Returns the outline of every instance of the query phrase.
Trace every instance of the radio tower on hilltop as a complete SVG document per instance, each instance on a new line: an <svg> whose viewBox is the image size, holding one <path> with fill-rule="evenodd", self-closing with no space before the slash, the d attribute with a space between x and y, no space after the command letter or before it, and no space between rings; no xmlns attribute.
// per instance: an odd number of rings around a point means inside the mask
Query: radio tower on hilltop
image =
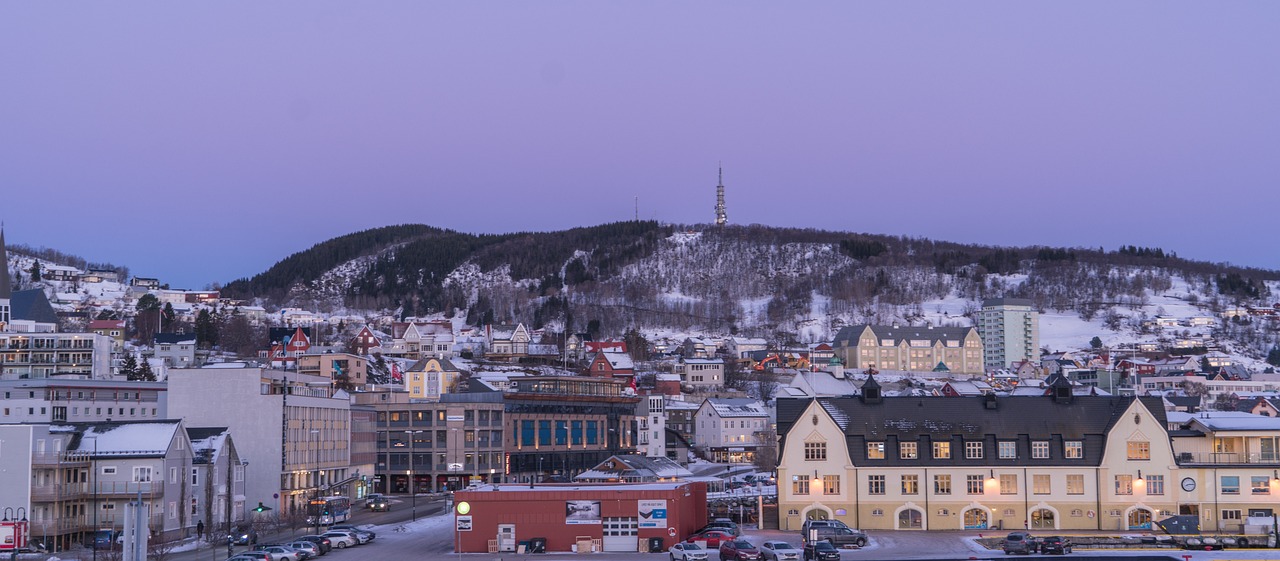
<svg viewBox="0 0 1280 561"><path fill-rule="evenodd" d="M721 165L719 168L719 182L716 191L715 222L716 226L724 226L727 222L727 217L723 179L723 169Z"/></svg>

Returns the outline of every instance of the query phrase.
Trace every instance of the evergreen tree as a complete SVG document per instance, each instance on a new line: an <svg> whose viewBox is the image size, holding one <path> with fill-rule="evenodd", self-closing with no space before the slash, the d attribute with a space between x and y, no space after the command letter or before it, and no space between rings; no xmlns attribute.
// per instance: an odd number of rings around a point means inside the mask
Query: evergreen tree
<svg viewBox="0 0 1280 561"><path fill-rule="evenodd" d="M176 319L176 312L171 303L167 302L164 305L162 313L162 317L164 324L169 326L172 331L173 323Z"/></svg>
<svg viewBox="0 0 1280 561"><path fill-rule="evenodd" d="M157 380L156 376L151 367L149 361L144 360L140 362L137 372L132 380L135 381L155 381Z"/></svg>
<svg viewBox="0 0 1280 561"><path fill-rule="evenodd" d="M155 295L148 293L139 298L135 308L137 311L141 312L159 309L161 307L159 299Z"/></svg>
<svg viewBox="0 0 1280 561"><path fill-rule="evenodd" d="M1212 367L1206 355L1200 359L1200 370L1207 373L1212 371Z"/></svg>
<svg viewBox="0 0 1280 561"><path fill-rule="evenodd" d="M1090 346L1094 349L1101 349L1103 345L1102 341L1099 336L1094 336L1090 342Z"/></svg>
<svg viewBox="0 0 1280 561"><path fill-rule="evenodd" d="M119 373L124 376L129 380L134 380L134 376L136 376L138 368L138 363L135 357L132 353L125 354Z"/></svg>
<svg viewBox="0 0 1280 561"><path fill-rule="evenodd" d="M197 340L197 344L202 348L209 348L217 343L217 326L214 321L212 314L206 309L202 309L196 316L195 325L195 333Z"/></svg>
<svg viewBox="0 0 1280 561"><path fill-rule="evenodd" d="M1280 366L1280 346L1274 346L1269 352L1266 359L1266 362L1274 366Z"/></svg>
<svg viewBox="0 0 1280 561"><path fill-rule="evenodd" d="M30 281L34 283L42 280L42 275L41 266L39 261L33 261L33 262L29 270L30 277Z"/></svg>

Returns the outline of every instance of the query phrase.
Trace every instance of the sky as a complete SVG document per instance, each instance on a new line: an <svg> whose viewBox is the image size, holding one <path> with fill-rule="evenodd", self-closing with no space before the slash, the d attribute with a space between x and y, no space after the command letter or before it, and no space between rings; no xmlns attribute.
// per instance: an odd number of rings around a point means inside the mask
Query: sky
<svg viewBox="0 0 1280 561"><path fill-rule="evenodd" d="M723 165L729 222L925 237L966 243L1116 248L1122 245L1157 246L1187 258L1280 269L1272 216L1280 204L1280 2L376 2L0 2L0 213L9 243L41 246L120 265L178 287L197 288L259 273L286 256L336 236L385 224L420 223L474 233L557 230L641 217L680 225L712 222L718 166Z"/></svg>

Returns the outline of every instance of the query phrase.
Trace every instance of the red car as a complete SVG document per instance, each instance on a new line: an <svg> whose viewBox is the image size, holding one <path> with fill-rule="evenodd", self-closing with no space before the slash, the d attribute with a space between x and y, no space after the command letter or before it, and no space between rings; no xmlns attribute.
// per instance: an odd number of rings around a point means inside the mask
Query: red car
<svg viewBox="0 0 1280 561"><path fill-rule="evenodd" d="M739 538L722 542L719 547L719 557L721 561L757 561L761 558L761 553L759 549L748 541Z"/></svg>
<svg viewBox="0 0 1280 561"><path fill-rule="evenodd" d="M734 541L735 537L731 533L721 530L708 530L703 532L696 534L688 539L687 542L691 542L706 541L706 549L717 549L722 543Z"/></svg>

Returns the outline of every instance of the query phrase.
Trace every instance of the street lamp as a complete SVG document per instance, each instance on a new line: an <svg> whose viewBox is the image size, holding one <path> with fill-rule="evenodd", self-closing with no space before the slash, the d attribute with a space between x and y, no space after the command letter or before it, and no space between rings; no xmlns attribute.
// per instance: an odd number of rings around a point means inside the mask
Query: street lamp
<svg viewBox="0 0 1280 561"><path fill-rule="evenodd" d="M319 485L319 473L321 469L319 455L318 436L317 437L316 444L313 448L314 460L317 470L312 482L308 482L309 486L313 486L312 497L313 500L319 497L320 490ZM315 513L314 518L315 522L314 526L315 530L314 534L320 534L319 528L321 524L321 516L323 509L319 507L311 505L309 500L306 511L309 516L313 510ZM317 429L312 429L308 432L313 436L319 435L321 431ZM310 469L307 474L310 475Z"/></svg>
<svg viewBox="0 0 1280 561"><path fill-rule="evenodd" d="M414 449L416 445L414 435L422 433L422 430L405 431L409 438L409 465L408 476L409 480L408 489L411 495L411 521L416 521L416 491L414 467Z"/></svg>

